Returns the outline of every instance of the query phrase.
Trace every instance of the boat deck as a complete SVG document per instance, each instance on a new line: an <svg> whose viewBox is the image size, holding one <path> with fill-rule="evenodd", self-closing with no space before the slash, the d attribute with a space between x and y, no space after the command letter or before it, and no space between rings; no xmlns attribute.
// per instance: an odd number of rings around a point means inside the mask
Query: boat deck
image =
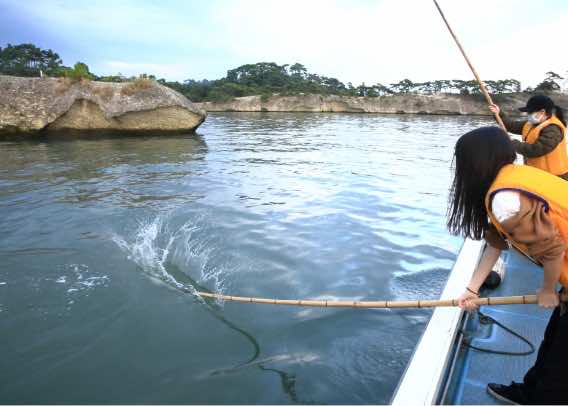
<svg viewBox="0 0 568 406"><path fill-rule="evenodd" d="M446 390L442 391L439 403L446 404L501 404L486 392L487 383L492 382L508 384L512 381L522 382L523 375L534 363L551 311L543 309L535 305L502 305L504 306L482 307L481 313L488 315L529 340L535 347L535 353L524 356L505 355L482 352L461 345L457 351L453 369L447 380ZM533 294L542 282L542 270L515 251L509 251L506 260L506 274L503 282L498 288L482 293L493 296L504 296L524 294ZM493 323L481 324L476 314L465 317L463 326L465 340L475 346L498 351L521 352L530 349L527 344Z"/></svg>

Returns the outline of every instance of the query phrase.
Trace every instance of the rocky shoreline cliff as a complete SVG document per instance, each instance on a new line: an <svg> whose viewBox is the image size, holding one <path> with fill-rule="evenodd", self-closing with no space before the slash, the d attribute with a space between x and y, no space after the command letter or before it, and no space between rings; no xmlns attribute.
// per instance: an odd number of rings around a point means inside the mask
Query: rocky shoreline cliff
<svg viewBox="0 0 568 406"><path fill-rule="evenodd" d="M411 114L454 115L490 115L484 97L479 95L440 94L430 95L415 94L395 95L375 97L355 97L330 95L326 96L307 94L296 96L274 96L267 98L259 96L240 97L226 102L212 102L194 103L202 109L211 112L229 111L242 112L331 112L364 113ZM506 113L513 115L519 114L517 108L523 106L532 94L528 93L495 94L493 98L495 103L499 104ZM556 93L551 95L557 104L563 107L568 107L568 95Z"/></svg>
<svg viewBox="0 0 568 406"><path fill-rule="evenodd" d="M74 81L64 78L29 78L0 75L0 132L30 132L42 130L58 130L62 129L85 130L148 131L194 131L205 119L207 113L178 92L150 80L119 83L88 81Z"/></svg>
<svg viewBox="0 0 568 406"><path fill-rule="evenodd" d="M208 112L327 112L447 115L490 115L483 95L436 94L432 95L414 94L403 94L375 97L360 97L308 94L293 96L253 96L241 97L225 102L213 102L193 103L181 94L152 80L144 80L122 83L87 81L73 81L63 78L29 78L0 75L0 133L11 132L26 132L67 129L82 130L153 131L179 132L194 131L205 119ZM519 114L518 107L524 106L531 93L494 94L494 100L509 115ZM559 106L568 107L568 94L556 93L550 95Z"/></svg>

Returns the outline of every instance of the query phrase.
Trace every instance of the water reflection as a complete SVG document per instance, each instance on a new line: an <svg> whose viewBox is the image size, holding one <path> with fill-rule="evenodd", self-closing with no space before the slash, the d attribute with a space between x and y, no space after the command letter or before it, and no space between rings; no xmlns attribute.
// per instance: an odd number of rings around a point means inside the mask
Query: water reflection
<svg viewBox="0 0 568 406"><path fill-rule="evenodd" d="M459 135L485 122L481 118L338 114L212 114L195 135L123 137L112 134L0 140L0 299L0 355L4 367L0 373L0 398L16 403L142 403L271 404L279 403L360 404L387 403L430 314L426 310L374 311L274 307L204 302L179 291L192 292L194 288L243 296L377 300L411 299L438 296L461 241L447 234L444 217L453 144Z"/></svg>
<svg viewBox="0 0 568 406"><path fill-rule="evenodd" d="M159 205L168 200L181 205L203 197L201 193L188 194L176 193L175 187L167 187L199 172L199 163L206 159L207 145L203 137L194 134L186 135L129 136L106 133L99 135L86 135L81 133L44 137L38 137L1 143L4 148L15 152L5 155L0 171L0 198L41 189L55 190L55 202L86 204L93 202L105 202L112 205L122 205L130 207L143 207L147 205ZM161 194L155 193L155 184L162 184Z"/></svg>
<svg viewBox="0 0 568 406"><path fill-rule="evenodd" d="M196 297L196 302L203 304L211 314L220 322L230 329L236 332L245 338L252 346L253 352L250 358L230 368L219 369L209 372L209 376L224 375L234 373L238 373L244 368L249 368L253 367L268 372L276 373L280 377L283 392L287 394L291 402L303 404L316 404L311 401L300 401L297 394L296 387L296 378L295 374L273 367L268 367L265 365L277 362L285 362L289 360L293 360L295 357L289 354L259 359L261 352L261 348L259 343L252 334L236 324L227 319L224 315L222 306L215 300L211 298L204 298ZM175 264L167 264L167 272L171 275L181 284L176 287L187 294L195 295L196 291L212 293L206 286L202 286L182 271Z"/></svg>

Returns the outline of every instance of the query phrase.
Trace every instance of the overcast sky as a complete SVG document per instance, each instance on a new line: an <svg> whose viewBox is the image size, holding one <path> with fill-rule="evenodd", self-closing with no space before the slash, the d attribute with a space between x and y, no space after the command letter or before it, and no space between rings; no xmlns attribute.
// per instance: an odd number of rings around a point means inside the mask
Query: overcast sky
<svg viewBox="0 0 568 406"><path fill-rule="evenodd" d="M113 74L119 72L128 76L145 72L171 80L198 79L216 79L224 76L227 70L246 63L275 62L279 64L301 62L311 72L333 77L355 84L393 83L405 78L417 81L440 79L471 79L472 75L444 25L431 0L204 0L200 1L148 0L0 0L0 46L29 42L58 52L67 66L83 60L97 74ZM536 85L550 69L566 77L568 66L568 0L438 0L482 78L487 79L517 78L524 87Z"/></svg>

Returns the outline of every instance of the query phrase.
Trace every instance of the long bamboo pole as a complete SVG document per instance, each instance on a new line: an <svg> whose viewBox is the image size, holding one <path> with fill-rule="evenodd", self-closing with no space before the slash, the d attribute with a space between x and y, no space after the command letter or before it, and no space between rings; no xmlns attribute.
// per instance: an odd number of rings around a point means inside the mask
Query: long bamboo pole
<svg viewBox="0 0 568 406"><path fill-rule="evenodd" d="M465 51L451 27L439 5L437 1L433 0L444 22L462 54L477 81L478 82L482 92L483 93L488 104L490 105L494 104L484 83L480 78L476 70L473 66ZM495 118L502 129L507 132L505 125L498 113L494 113Z"/></svg>
<svg viewBox="0 0 568 406"><path fill-rule="evenodd" d="M261 304L284 305L320 307L364 308L420 308L443 307L454 307L458 306L458 299L434 300L394 301L345 301L311 300L287 300L251 297L233 296L203 292L195 292L202 297L218 299L237 302ZM520 296L489 297L474 299L470 301L478 305L496 305L519 304L537 304L537 295L522 295ZM564 294L559 297L560 301L568 301L568 295Z"/></svg>

